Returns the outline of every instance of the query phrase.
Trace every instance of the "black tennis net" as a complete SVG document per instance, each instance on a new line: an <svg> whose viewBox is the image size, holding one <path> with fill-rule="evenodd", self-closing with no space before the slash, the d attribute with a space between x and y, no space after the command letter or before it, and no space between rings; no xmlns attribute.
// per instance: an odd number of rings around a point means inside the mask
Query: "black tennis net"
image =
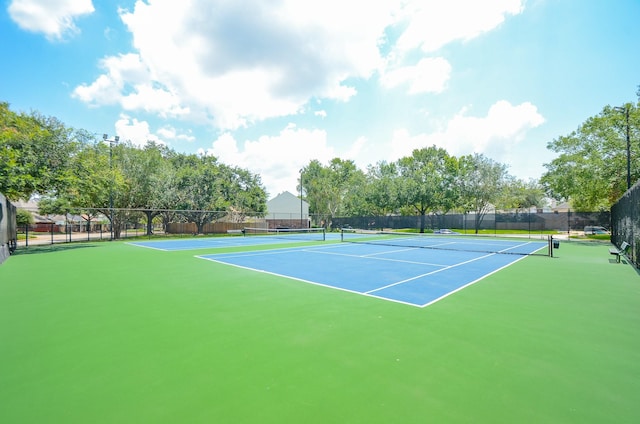
<svg viewBox="0 0 640 424"><path fill-rule="evenodd" d="M546 239L531 239L526 237L510 236L494 236L472 235L452 233L445 234L378 231L343 229L341 233L341 242L383 245L398 247L419 248L499 254L529 255L552 256L554 245L559 244L550 236L546 236Z"/></svg>

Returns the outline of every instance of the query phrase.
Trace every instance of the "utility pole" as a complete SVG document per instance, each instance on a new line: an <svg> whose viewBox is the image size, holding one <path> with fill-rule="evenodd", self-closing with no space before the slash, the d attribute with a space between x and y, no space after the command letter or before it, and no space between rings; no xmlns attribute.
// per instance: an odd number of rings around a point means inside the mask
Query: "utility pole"
<svg viewBox="0 0 640 424"><path fill-rule="evenodd" d="M305 227L303 223L303 189L302 180L303 172L304 168L300 169L300 227L303 228Z"/></svg>
<svg viewBox="0 0 640 424"><path fill-rule="evenodd" d="M614 107L613 109L617 111L625 114L626 136L626 145L627 167L627 190L631 189L631 164L630 141L630 125L629 121L630 113L630 109L629 104L625 104L624 107Z"/></svg>
<svg viewBox="0 0 640 424"><path fill-rule="evenodd" d="M109 161L110 171L112 174L112 178L110 190L110 203L109 207L110 211L110 240L114 240L113 223L114 225L113 200L113 185L114 187L112 160L113 144L117 144L119 141L119 136L115 136L113 140L108 139L108 134L103 134L103 141L110 143L110 150Z"/></svg>

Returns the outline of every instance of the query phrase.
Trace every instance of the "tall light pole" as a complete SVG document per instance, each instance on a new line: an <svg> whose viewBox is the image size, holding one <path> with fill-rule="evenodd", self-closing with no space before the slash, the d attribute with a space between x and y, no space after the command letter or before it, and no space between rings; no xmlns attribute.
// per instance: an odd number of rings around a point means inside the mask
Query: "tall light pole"
<svg viewBox="0 0 640 424"><path fill-rule="evenodd" d="M302 179L303 169L300 169L300 222L301 228L304 228L303 221L303 197L303 192Z"/></svg>
<svg viewBox="0 0 640 424"><path fill-rule="evenodd" d="M629 121L630 111L629 104L625 104L624 107L614 107L613 109L617 111L625 114L626 130L626 144L627 166L627 190L629 190L631 186L631 169L630 146L630 126Z"/></svg>
<svg viewBox="0 0 640 424"><path fill-rule="evenodd" d="M108 134L104 133L103 136L103 140L109 143L110 147L109 164L112 177L110 189L110 198L109 202L110 216L110 238L112 241L114 237L113 228L114 221L113 206L113 191L114 181L112 161L113 151L113 145L119 143L119 136L115 136L113 140L108 139Z"/></svg>

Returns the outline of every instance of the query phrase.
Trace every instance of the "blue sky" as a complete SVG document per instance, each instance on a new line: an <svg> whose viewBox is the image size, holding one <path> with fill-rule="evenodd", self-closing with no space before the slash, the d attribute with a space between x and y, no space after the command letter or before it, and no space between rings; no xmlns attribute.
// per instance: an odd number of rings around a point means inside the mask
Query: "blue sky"
<svg viewBox="0 0 640 424"><path fill-rule="evenodd" d="M299 169L315 158L324 163L335 157L353 160L361 167L410 155L413 149L434 145L445 148L454 156L478 152L509 166L509 173L524 180L539 178L554 156L547 143L574 130L589 117L598 114L603 107L637 100L635 93L640 82L640 0L377 0L326 0L321 2L300 0L104 0L5 0L0 15L0 101L8 101L13 111L35 111L57 117L67 125L143 145L148 139L163 142L178 152L214 154L224 163L240 166L260 175L271 198L284 190L295 192Z"/></svg>

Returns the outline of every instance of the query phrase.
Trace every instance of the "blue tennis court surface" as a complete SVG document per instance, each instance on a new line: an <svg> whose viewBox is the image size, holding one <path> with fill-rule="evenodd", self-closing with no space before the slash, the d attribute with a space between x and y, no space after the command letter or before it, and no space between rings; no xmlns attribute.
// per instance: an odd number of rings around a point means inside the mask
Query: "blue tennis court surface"
<svg viewBox="0 0 640 424"><path fill-rule="evenodd" d="M378 298L421 307L431 304L523 258L525 256L490 253L439 250L419 248L365 244L338 243L304 248L276 249L264 251L203 255L199 258L280 276ZM531 253L546 246L545 242L527 242Z"/></svg>

